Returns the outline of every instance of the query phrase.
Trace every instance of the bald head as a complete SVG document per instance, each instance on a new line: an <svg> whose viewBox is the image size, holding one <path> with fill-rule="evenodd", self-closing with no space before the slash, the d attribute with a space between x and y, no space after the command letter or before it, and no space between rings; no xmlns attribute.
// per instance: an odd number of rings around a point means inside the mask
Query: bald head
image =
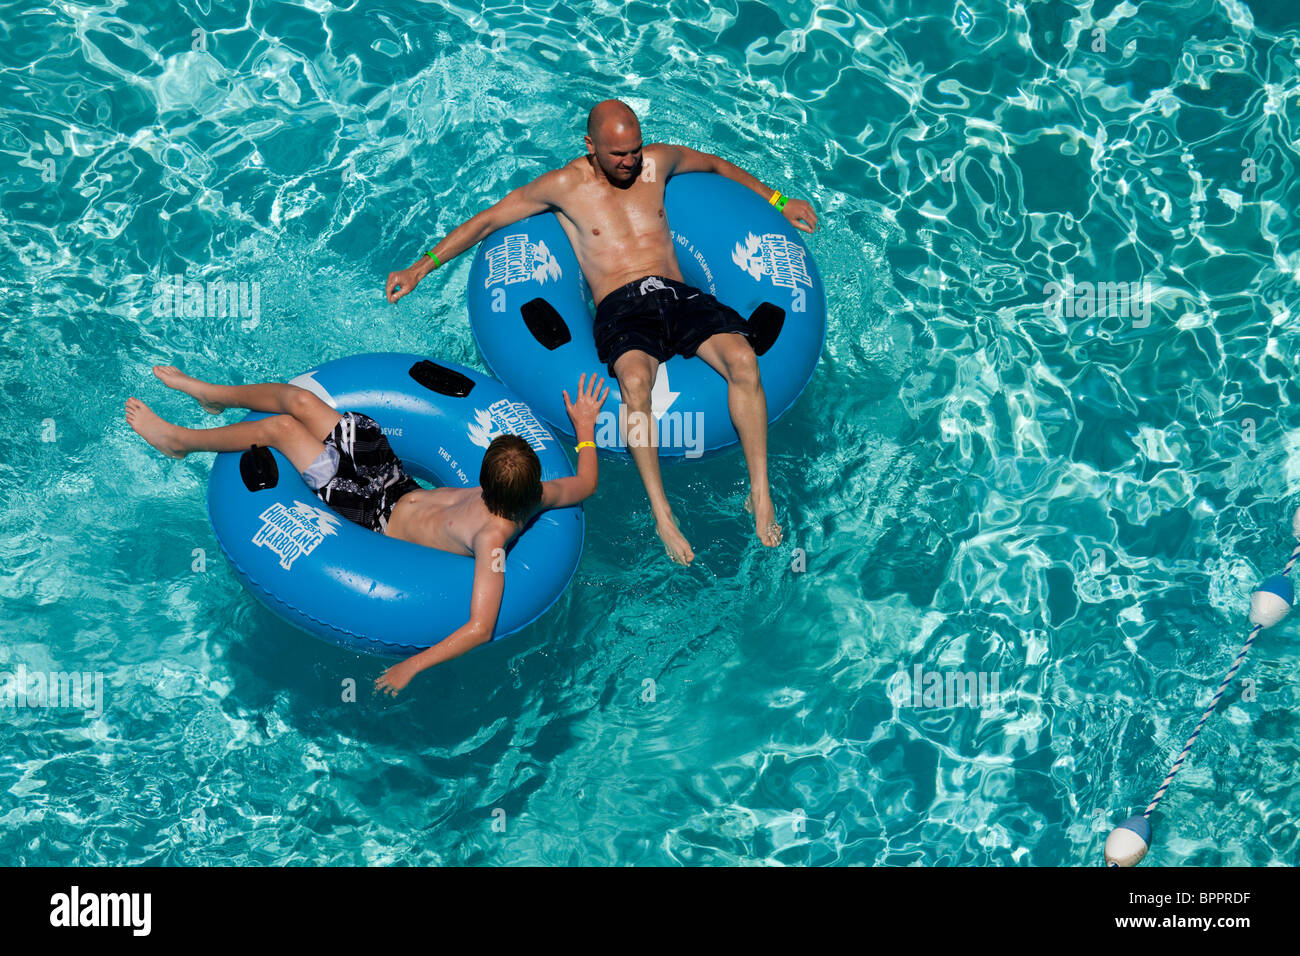
<svg viewBox="0 0 1300 956"><path fill-rule="evenodd" d="M603 141L624 131L639 138L639 122L633 110L624 102L614 99L607 99L595 105L589 113L587 124L587 135L595 141Z"/></svg>
<svg viewBox="0 0 1300 956"><path fill-rule="evenodd" d="M629 188L641 171L642 151L641 131L638 119L630 107L622 101L611 99L599 103L589 112L586 141L589 159L599 168L610 183L622 188Z"/></svg>

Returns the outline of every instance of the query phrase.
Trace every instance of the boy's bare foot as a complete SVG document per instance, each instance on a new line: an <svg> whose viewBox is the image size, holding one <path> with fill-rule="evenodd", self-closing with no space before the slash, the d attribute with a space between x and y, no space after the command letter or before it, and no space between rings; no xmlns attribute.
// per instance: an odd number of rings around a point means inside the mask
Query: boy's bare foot
<svg viewBox="0 0 1300 956"><path fill-rule="evenodd" d="M765 546L774 547L780 544L783 538L783 529L775 520L774 508L769 496L763 496L756 506L752 490L744 504L745 509L755 515L756 534Z"/></svg>
<svg viewBox="0 0 1300 956"><path fill-rule="evenodd" d="M140 400L133 397L126 401L126 418L132 429L156 449L168 457L180 459L185 457L186 451L176 440L178 428L162 419Z"/></svg>
<svg viewBox="0 0 1300 956"><path fill-rule="evenodd" d="M695 556L689 544L679 530L671 513L664 519L656 521L656 531L663 542L667 553L674 562L684 566L689 564Z"/></svg>
<svg viewBox="0 0 1300 956"><path fill-rule="evenodd" d="M220 414L226 410L226 406L212 400L209 392L211 385L186 374L173 366L153 366L153 372L165 385L195 398L203 409L211 414Z"/></svg>

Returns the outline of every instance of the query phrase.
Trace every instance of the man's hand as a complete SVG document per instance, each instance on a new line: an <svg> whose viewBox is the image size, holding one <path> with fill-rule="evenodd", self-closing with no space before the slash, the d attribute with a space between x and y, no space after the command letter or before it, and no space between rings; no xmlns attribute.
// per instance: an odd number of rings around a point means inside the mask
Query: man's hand
<svg viewBox="0 0 1300 956"><path fill-rule="evenodd" d="M817 223L817 217L808 201L793 199L788 199L782 211L784 216L797 228L810 234L815 230Z"/></svg>
<svg viewBox="0 0 1300 956"><path fill-rule="evenodd" d="M588 383L585 373L580 377L578 390L579 396L576 402L571 401L567 390L563 391L566 410L575 427L575 434L594 434L595 423L602 405L609 393L609 388L605 387L603 393L599 392L605 380L593 373Z"/></svg>
<svg viewBox="0 0 1300 956"><path fill-rule="evenodd" d="M415 266L407 269L392 272L388 275L385 288L388 301L394 303L414 289L420 280L421 276Z"/></svg>

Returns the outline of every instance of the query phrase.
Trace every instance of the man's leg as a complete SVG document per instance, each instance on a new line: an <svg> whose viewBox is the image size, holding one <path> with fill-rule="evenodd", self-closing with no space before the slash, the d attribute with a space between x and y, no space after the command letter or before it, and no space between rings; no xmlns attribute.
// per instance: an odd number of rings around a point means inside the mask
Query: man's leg
<svg viewBox="0 0 1300 956"><path fill-rule="evenodd" d="M680 564L690 564L695 554L677 526L663 488L650 395L660 362L644 351L634 350L620 355L613 366L628 413L628 446L646 490L659 535L671 559Z"/></svg>
<svg viewBox="0 0 1300 956"><path fill-rule="evenodd" d="M781 543L783 530L776 522L767 476L767 402L760 378L756 356L747 338L740 333L717 333L699 346L697 354L724 377L728 384L728 402L731 418L740 439L748 470L751 490L745 506L755 514L756 533L764 545L771 547Z"/></svg>

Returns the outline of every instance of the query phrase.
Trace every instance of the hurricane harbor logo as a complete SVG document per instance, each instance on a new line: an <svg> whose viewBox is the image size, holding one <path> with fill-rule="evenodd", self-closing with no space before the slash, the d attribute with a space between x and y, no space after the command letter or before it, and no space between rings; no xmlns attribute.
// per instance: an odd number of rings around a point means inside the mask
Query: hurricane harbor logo
<svg viewBox="0 0 1300 956"><path fill-rule="evenodd" d="M552 435L525 404L507 399L500 399L485 410L476 408L475 420L468 424L468 434L473 443L485 448L489 446L492 440L504 434L512 434L521 437L536 451L544 450L547 442L553 440Z"/></svg>
<svg viewBox="0 0 1300 956"><path fill-rule="evenodd" d="M266 547L279 557L280 566L288 571L297 558L310 553L329 535L336 534L340 519L330 512L296 500L292 508L287 508L282 502L276 502L259 516L263 523L251 540L255 546Z"/></svg>
<svg viewBox="0 0 1300 956"><path fill-rule="evenodd" d="M485 289L500 284L508 285L533 280L543 283L549 279L559 279L563 273L557 258L552 254L544 241L531 242L527 233L506 235L502 242L488 249L485 253L489 271L484 284Z"/></svg>
<svg viewBox="0 0 1300 956"><path fill-rule="evenodd" d="M743 243L736 242L732 255L732 261L758 282L766 275L775 287L789 289L793 292L792 311L803 312L806 307L806 293L802 286L812 289L812 281L807 269L805 251L796 239L777 233L770 233L759 236L749 232Z"/></svg>

